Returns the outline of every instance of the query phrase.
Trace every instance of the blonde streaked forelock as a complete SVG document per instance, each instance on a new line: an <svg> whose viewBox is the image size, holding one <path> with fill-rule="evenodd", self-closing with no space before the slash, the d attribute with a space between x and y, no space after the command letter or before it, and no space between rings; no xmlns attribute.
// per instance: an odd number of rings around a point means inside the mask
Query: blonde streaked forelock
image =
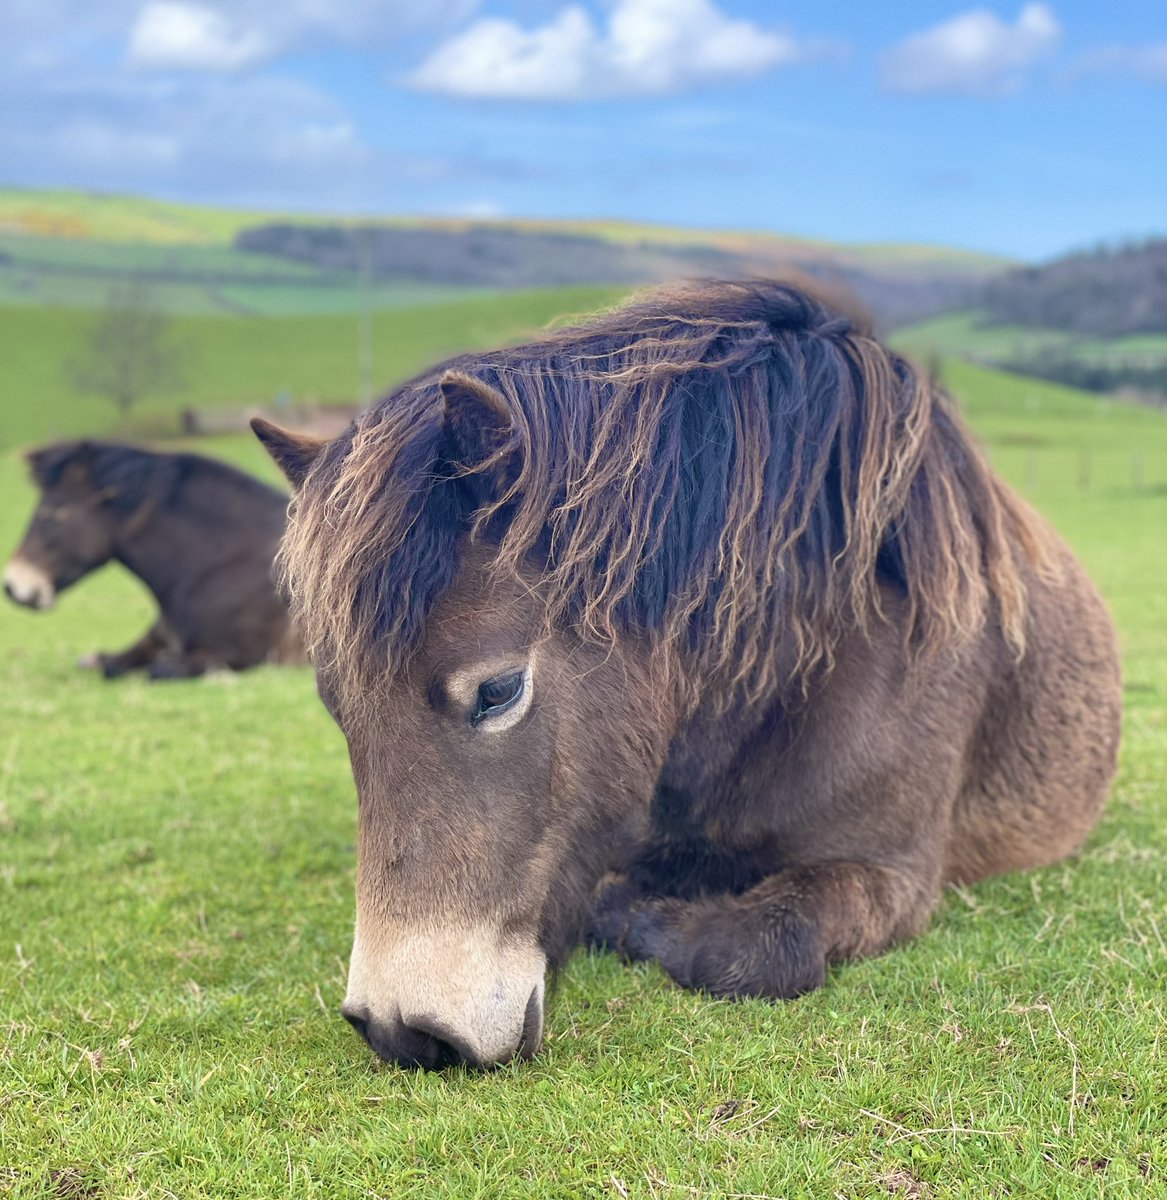
<svg viewBox="0 0 1167 1200"><path fill-rule="evenodd" d="M420 640L429 611L455 578L457 540L470 528L497 541L498 571L537 571L547 631L569 627L585 640L610 644L628 635L647 637L681 677L722 680L725 687L760 695L831 664L838 636L880 619L879 558L893 560L907 598L906 650L924 656L978 632L992 604L1008 640L1020 656L1024 647L1025 599L1022 559L1044 562L1045 529L992 474L948 403L917 372L860 328L796 288L758 282L669 288L525 346L452 363L493 390L513 419L503 447L480 462L449 462L440 369L398 390L365 414L347 436L331 446L296 500L279 562L295 615L311 652L363 693L404 664ZM466 511L464 483L478 479L480 503ZM516 469L492 490L488 485L507 455Z"/></svg>

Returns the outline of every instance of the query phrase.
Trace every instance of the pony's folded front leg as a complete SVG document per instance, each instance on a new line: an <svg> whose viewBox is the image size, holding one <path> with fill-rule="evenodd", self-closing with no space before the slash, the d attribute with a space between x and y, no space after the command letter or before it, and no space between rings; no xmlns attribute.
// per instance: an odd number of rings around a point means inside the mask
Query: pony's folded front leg
<svg viewBox="0 0 1167 1200"><path fill-rule="evenodd" d="M83 656L78 665L82 667L99 669L107 679L117 678L131 671L148 667L164 652L170 647L173 641L173 635L164 619L159 618L136 643L117 653L96 652Z"/></svg>
<svg viewBox="0 0 1167 1200"><path fill-rule="evenodd" d="M599 897L592 935L632 959L655 959L682 986L702 989L716 995L792 998L821 986L829 963L872 955L920 931L936 901L937 889L911 875L888 867L849 862L835 862L785 869L741 894L719 894L692 900L646 897L620 882Z"/></svg>

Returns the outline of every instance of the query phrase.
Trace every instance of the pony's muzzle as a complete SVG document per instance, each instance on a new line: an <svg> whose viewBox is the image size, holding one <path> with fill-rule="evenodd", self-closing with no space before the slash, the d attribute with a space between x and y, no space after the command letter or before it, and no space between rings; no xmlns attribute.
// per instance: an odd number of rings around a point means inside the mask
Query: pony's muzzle
<svg viewBox="0 0 1167 1200"><path fill-rule="evenodd" d="M533 989L527 1004L522 1029L516 1049L508 1055L483 1058L481 1049L439 1019L424 1015L415 1017L408 1023L399 1017L385 1022L360 1013L344 1005L341 1013L375 1053L384 1060L402 1067L438 1070L453 1066L474 1069L489 1069L516 1058L531 1059L541 1046L543 1018L541 989Z"/></svg>
<svg viewBox="0 0 1167 1200"><path fill-rule="evenodd" d="M3 577L3 585L5 593L14 603L37 610L44 610L52 607L55 597L55 589L52 581L44 571L21 557L13 557L6 566Z"/></svg>
<svg viewBox="0 0 1167 1200"><path fill-rule="evenodd" d="M543 1036L545 956L535 945L507 941L478 928L409 935L374 953L359 928L354 943L347 994L341 1012L381 1059L404 1066L435 1070L457 1065L484 1070L518 1058L529 1059L539 1050Z"/></svg>

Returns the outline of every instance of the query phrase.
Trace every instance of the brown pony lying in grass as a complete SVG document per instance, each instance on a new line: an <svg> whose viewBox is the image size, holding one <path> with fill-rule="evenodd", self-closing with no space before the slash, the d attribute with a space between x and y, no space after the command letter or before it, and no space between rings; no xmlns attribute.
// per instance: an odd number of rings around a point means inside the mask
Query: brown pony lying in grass
<svg viewBox="0 0 1167 1200"><path fill-rule="evenodd" d="M287 496L222 462L191 454L159 454L126 445L81 441L59 443L31 453L27 461L42 495L23 540L4 571L4 588L11 600L36 610L51 608L58 593L111 560L119 562L151 588L160 608L158 619L136 643L119 653L96 653L82 660L112 678L140 668L156 679L197 676L216 666L239 670L267 661L304 661L302 649L273 580L272 563L285 525Z"/></svg>
<svg viewBox="0 0 1167 1200"><path fill-rule="evenodd" d="M1114 634L1103 604L1064 544L992 474L943 395L862 329L791 286L751 282L666 291L526 346L455 360L396 390L332 443L304 440L257 421L256 430L297 489L281 559L296 618L316 664L320 695L347 735L360 803L356 930L344 1013L381 1057L412 1065L491 1064L536 1052L543 1029L544 978L585 935L632 958L655 958L680 984L727 996L793 997L822 985L828 964L877 953L923 929L945 884L1048 863L1075 850L1098 816L1115 768L1121 697Z"/></svg>

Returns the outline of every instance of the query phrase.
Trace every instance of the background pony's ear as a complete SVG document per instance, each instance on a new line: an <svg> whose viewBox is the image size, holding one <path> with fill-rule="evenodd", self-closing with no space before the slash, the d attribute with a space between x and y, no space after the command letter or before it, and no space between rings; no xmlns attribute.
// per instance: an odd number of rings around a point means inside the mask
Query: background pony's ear
<svg viewBox="0 0 1167 1200"><path fill-rule="evenodd" d="M326 440L286 430L262 418L256 417L250 420L251 429L279 467L294 489L299 488L326 444Z"/></svg>
<svg viewBox="0 0 1167 1200"><path fill-rule="evenodd" d="M25 452L24 458L34 482L43 489L54 485L59 482L66 472L70 472L70 477L80 481L88 475L93 453L93 445L88 441L57 443Z"/></svg>
<svg viewBox="0 0 1167 1200"><path fill-rule="evenodd" d="M484 381L461 371L448 370L439 382L443 400L444 453L451 465L492 485L492 494L480 499L497 501L505 498L513 484L521 465L515 440L516 427L513 413L505 397Z"/></svg>

